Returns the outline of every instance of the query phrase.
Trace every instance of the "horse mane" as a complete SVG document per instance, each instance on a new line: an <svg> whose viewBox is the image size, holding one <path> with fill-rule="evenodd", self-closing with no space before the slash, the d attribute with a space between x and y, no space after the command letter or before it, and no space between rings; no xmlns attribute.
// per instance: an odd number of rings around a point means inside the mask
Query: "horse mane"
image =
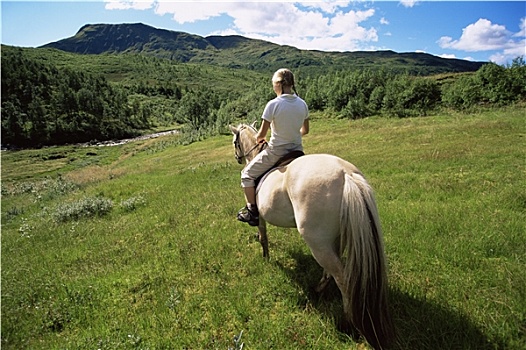
<svg viewBox="0 0 526 350"><path fill-rule="evenodd" d="M248 129L246 128L253 130L251 131L257 132L256 123L257 125L257 120L250 124L240 123L237 127L238 131L241 131L243 129Z"/></svg>

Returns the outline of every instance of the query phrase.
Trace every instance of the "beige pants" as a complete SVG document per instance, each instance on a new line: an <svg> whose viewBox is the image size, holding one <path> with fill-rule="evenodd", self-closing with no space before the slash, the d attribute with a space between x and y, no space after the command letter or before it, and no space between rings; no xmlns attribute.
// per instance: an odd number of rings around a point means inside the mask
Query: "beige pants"
<svg viewBox="0 0 526 350"><path fill-rule="evenodd" d="M281 147L272 149L268 148L262 151L249 163L244 168L241 173L241 187L254 187L256 179L272 167L282 157L290 152L297 150L303 150L301 145L291 148L289 144L288 147Z"/></svg>

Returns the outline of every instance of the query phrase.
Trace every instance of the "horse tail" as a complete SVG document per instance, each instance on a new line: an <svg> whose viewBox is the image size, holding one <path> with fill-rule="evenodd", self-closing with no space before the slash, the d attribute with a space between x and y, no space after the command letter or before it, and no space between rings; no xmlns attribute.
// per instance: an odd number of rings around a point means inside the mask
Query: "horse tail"
<svg viewBox="0 0 526 350"><path fill-rule="evenodd" d="M340 255L344 260L344 284L347 288L347 292L344 296L344 312L346 316L358 330L375 349L381 349L388 346L395 336L393 323L388 309L387 294L387 272L382 233L376 204L373 191L363 176L357 173L346 174L340 216L341 220L340 239Z"/></svg>

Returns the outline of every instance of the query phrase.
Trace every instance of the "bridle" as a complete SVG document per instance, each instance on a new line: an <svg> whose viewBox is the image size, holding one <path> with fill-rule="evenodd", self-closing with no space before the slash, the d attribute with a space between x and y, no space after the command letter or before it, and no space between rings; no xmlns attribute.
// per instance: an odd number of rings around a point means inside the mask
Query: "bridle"
<svg viewBox="0 0 526 350"><path fill-rule="evenodd" d="M267 142L257 143L245 153L242 152L241 147L239 140L241 132L242 131L248 127L246 126L241 126L235 135L234 142L235 153L235 157L238 163L242 164L243 157L244 158L249 155L259 147L257 146L261 146L261 149L259 149L258 153L262 151L267 145Z"/></svg>

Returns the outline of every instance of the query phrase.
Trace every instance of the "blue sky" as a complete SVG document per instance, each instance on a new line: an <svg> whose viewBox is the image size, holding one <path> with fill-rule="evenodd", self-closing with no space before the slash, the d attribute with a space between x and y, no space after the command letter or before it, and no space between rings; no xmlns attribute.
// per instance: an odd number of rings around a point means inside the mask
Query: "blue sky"
<svg viewBox="0 0 526 350"><path fill-rule="evenodd" d="M203 36L236 34L301 48L329 51L392 50L398 52L425 52L442 57L494 62L505 65L518 56L526 56L526 1L421 1L413 0L391 1L360 1L326 0L293 2L289 1L249 1L111 0L65 1L22 1L1 1L2 33L2 44L26 47L36 47L74 35L84 25L90 23L135 23L140 22L159 28L197 34Z"/></svg>

